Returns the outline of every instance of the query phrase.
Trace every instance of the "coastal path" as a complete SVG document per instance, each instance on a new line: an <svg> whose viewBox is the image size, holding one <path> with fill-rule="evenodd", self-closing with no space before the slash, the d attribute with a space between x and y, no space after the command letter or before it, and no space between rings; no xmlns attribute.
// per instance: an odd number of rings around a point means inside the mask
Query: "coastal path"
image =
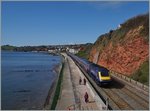
<svg viewBox="0 0 150 111"><path fill-rule="evenodd" d="M63 74L63 78L61 88L60 96L58 100L57 107L56 105L56 110L98 110L107 109L106 105L103 102L92 87L88 81L86 81L86 85L83 84L83 79L86 78L82 72L74 62L66 53L62 53L62 54L65 58ZM87 92L89 96L89 101L87 104L84 99L85 92ZM80 76L82 78L82 82L80 85L79 82Z"/></svg>

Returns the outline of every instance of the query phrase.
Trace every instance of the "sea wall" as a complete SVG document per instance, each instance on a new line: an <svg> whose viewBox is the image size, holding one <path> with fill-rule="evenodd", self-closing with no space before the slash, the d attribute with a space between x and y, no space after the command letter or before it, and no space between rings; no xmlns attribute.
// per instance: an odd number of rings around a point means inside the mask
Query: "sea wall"
<svg viewBox="0 0 150 111"><path fill-rule="evenodd" d="M57 100L57 98L55 98L57 93L59 93L58 89L61 83L62 82L58 82L61 81L61 77L59 77L63 74L62 73L64 62L64 58L65 57L61 56L62 60L60 64L59 64L54 67L54 71L56 72L57 76L57 77L53 82L51 87L49 91L46 99L43 107L44 110L48 110L53 109L53 107L57 104L55 103Z"/></svg>

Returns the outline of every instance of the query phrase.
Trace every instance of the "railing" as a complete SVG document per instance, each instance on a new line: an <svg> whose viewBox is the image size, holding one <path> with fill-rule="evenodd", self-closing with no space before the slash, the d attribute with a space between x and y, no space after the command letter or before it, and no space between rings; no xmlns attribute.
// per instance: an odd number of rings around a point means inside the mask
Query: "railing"
<svg viewBox="0 0 150 111"><path fill-rule="evenodd" d="M123 79L128 82L133 84L134 85L139 86L137 87L144 89L142 90L148 91L149 90L149 86L143 84L128 77L122 74L114 72L115 71L110 71L111 74L116 75L116 76L121 78L122 79Z"/></svg>

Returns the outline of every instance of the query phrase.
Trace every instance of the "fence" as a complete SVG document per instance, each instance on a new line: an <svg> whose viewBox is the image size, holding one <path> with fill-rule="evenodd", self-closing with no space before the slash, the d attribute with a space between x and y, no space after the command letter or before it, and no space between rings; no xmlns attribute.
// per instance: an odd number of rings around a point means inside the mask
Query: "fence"
<svg viewBox="0 0 150 111"><path fill-rule="evenodd" d="M150 90L149 89L149 86L143 84L128 77L122 74L114 72L115 71L110 71L111 74L116 75L116 76L121 78L122 79L123 79L128 82L133 84L134 85L135 85L140 88L146 91Z"/></svg>

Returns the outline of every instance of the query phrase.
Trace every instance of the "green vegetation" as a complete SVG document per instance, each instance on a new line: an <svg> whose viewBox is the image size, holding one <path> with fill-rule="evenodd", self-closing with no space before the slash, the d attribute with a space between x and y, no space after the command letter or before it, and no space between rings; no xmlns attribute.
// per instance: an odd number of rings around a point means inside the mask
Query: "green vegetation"
<svg viewBox="0 0 150 111"><path fill-rule="evenodd" d="M105 34L101 36L100 36L98 40L100 41L96 43L96 49L97 47L100 52L109 44L111 38L111 34L109 33L107 33Z"/></svg>
<svg viewBox="0 0 150 111"><path fill-rule="evenodd" d="M146 43L150 42L149 41L149 14L147 13L148 14L139 15L130 19L126 21L122 24L120 24L120 28L119 26L116 30L110 30L109 32L102 35L98 37L98 38L94 44L92 48L92 49L96 49L100 54L110 43L112 46L112 47L111 51L115 51L113 50L119 43L119 45L126 46L127 40L131 40L131 42L133 38L138 36L136 36L134 36L133 32L134 30L135 35L138 34L139 37L143 37L144 38ZM139 68L131 77L132 78L137 81L138 81L147 85L149 84L149 61L147 61L142 64L141 65ZM131 31L131 36L125 38L127 33L129 33L127 32ZM139 61L139 58L135 58L135 60ZM79 54L84 55L84 53L82 52ZM109 55L106 56L109 57Z"/></svg>
<svg viewBox="0 0 150 111"><path fill-rule="evenodd" d="M81 49L76 55L82 58L89 59L89 54L91 50L93 44L89 43L88 43L84 45Z"/></svg>
<svg viewBox="0 0 150 111"><path fill-rule="evenodd" d="M15 46L5 45L0 47L2 48L0 49L4 50L8 50L11 51L15 50L16 47Z"/></svg>
<svg viewBox="0 0 150 111"><path fill-rule="evenodd" d="M139 33L146 41L147 43L149 39L149 14L142 14L144 15L139 15L130 19L126 21L122 24L121 25L120 23L121 27L115 30L110 30L110 32L102 35L98 37L98 38L94 44L93 48L95 48L99 50L101 52L107 45L108 44L111 42L114 47L117 43L121 43L122 44L127 42L124 39L125 36L129 31L139 27L139 26L143 27L141 28Z"/></svg>
<svg viewBox="0 0 150 111"><path fill-rule="evenodd" d="M32 46L16 46L6 45L2 45L1 48L3 51L15 51L26 52L35 51L39 52L42 51L46 51L50 50L53 51L51 50L59 51L57 50L64 52L68 49L67 48L75 49L79 49L81 47L86 47L84 46L91 43L86 43L88 44L77 44L63 45L46 45Z"/></svg>
<svg viewBox="0 0 150 111"><path fill-rule="evenodd" d="M32 51L46 51L44 50L48 47L44 46L22 46L18 47L9 45L5 45L1 46L1 49L5 51L21 51L25 52Z"/></svg>
<svg viewBox="0 0 150 111"><path fill-rule="evenodd" d="M140 67L131 77L132 78L135 80L140 82L146 85L149 85L149 61L147 61L143 63Z"/></svg>
<svg viewBox="0 0 150 111"><path fill-rule="evenodd" d="M86 51L79 51L76 55L80 57L88 59L86 58L88 58L88 54L87 56Z"/></svg>
<svg viewBox="0 0 150 111"><path fill-rule="evenodd" d="M139 27L137 26L142 26L145 28L141 30L141 34L145 35L145 36L149 34L149 14L147 13L148 14L139 15L128 20L124 23L122 24L122 28L127 30L128 31L132 29Z"/></svg>
<svg viewBox="0 0 150 111"><path fill-rule="evenodd" d="M127 34L127 29L125 27L124 29L122 28L118 29L112 34L112 39L111 40L113 44L115 44L122 41L125 36L126 32Z"/></svg>
<svg viewBox="0 0 150 111"><path fill-rule="evenodd" d="M50 110L55 110L59 96L60 95L61 85L63 77L64 61L62 64L62 66L59 77L56 88L55 93L52 104Z"/></svg>
<svg viewBox="0 0 150 111"><path fill-rule="evenodd" d="M143 15L139 15L128 20L122 24L121 23L121 27L118 29L114 31L113 32L111 36L111 41L113 44L114 45L119 42L120 43L124 43L127 41L124 41L124 38L127 33L131 30L141 27L139 34L147 41L148 41L149 37L149 14L145 14Z"/></svg>

